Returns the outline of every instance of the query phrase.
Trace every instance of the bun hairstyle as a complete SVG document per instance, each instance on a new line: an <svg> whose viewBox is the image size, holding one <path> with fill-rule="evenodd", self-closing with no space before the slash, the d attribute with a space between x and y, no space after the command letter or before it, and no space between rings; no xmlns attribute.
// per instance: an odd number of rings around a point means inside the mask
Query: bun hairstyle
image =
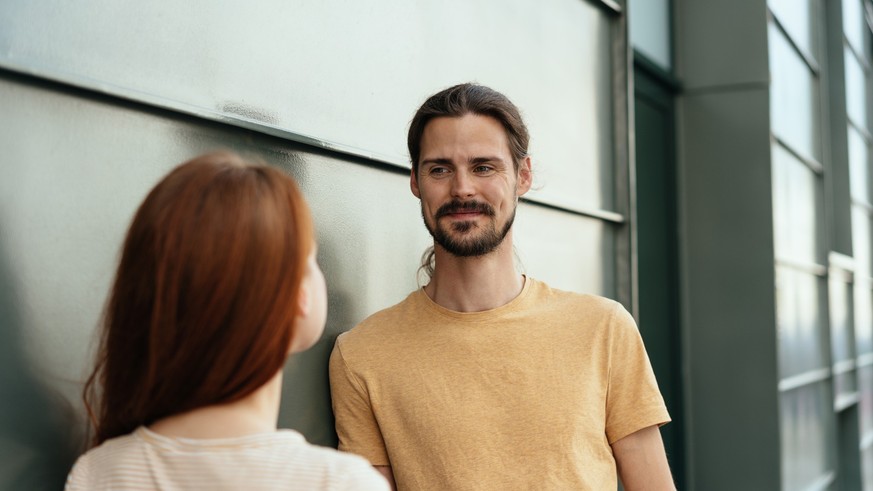
<svg viewBox="0 0 873 491"><path fill-rule="evenodd" d="M206 406L240 400L266 383L284 366L295 331L296 300L315 236L308 206L293 179L277 169L246 161L232 152L218 152L197 157L176 167L151 191L137 211L124 242L121 259L101 324L100 342L95 367L86 384L83 396L94 428L94 446L165 417Z"/></svg>

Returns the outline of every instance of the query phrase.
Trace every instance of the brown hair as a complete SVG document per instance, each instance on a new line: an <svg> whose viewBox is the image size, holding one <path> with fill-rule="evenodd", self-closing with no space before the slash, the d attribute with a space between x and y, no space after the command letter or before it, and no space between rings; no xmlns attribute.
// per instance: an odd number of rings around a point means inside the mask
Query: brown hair
<svg viewBox="0 0 873 491"><path fill-rule="evenodd" d="M421 141L426 125L433 119L439 117L459 117L470 114L492 117L502 124L508 136L510 151L514 160L515 170L518 171L521 160L528 156L529 134L518 108L503 94L486 86L470 83L464 83L443 90L429 97L416 112L410 124L407 141L413 171L417 175L421 149Z"/></svg>
<svg viewBox="0 0 873 491"><path fill-rule="evenodd" d="M102 321L100 343L95 367L85 386L84 398L95 432L93 445L169 416L209 405L239 400L269 381L284 366L294 333L297 295L314 238L310 212L294 181L281 171L264 165L252 165L230 151L200 156L173 169L148 195L134 217L123 246L120 262Z"/></svg>

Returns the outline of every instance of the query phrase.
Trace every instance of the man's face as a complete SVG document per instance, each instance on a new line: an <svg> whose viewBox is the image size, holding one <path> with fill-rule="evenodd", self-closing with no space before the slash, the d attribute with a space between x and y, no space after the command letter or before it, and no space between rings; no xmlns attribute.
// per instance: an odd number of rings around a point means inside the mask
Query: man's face
<svg viewBox="0 0 873 491"><path fill-rule="evenodd" d="M437 244L451 254L461 257L479 256L492 252L501 244L510 230L514 218L518 197L527 192L531 185L530 159L525 157L516 173L510 151L506 132L500 123L492 117L469 114L459 117L438 117L429 122L423 132L418 172L411 175L412 193L421 200L422 215L426 226Z"/></svg>

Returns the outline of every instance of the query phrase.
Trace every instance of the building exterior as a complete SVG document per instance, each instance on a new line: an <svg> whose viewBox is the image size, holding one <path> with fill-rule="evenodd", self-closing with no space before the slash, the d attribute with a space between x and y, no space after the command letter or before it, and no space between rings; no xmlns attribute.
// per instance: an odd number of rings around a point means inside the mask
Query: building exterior
<svg viewBox="0 0 873 491"><path fill-rule="evenodd" d="M873 488L871 376L871 204L869 109L871 4L862 0L771 2L677 1L667 6L668 42L644 42L654 31L654 15L629 17L644 24L635 55L637 72L654 79L674 98L676 141L676 198L682 344L683 450L684 478L689 489L869 489ZM643 120L637 119L636 141L645 141ZM638 145L636 165L638 170L646 159ZM652 286L640 285L640 303ZM637 180L638 194L648 185ZM644 245L641 231L641 280Z"/></svg>
<svg viewBox="0 0 873 491"><path fill-rule="evenodd" d="M0 488L56 488L81 447L84 418L80 397L101 312L125 228L148 189L174 165L204 151L227 147L263 159L296 177L313 210L330 295L326 335L316 347L288 362L280 425L298 429L316 444L335 445L325 363L334 339L370 313L397 302L418 285L415 270L429 239L409 187L405 137L408 121L425 96L457 82L477 81L502 91L522 108L531 130L536 189L519 207L516 237L521 269L557 287L617 298L636 315L674 422L661 429L679 489L873 489L873 268L871 258L873 184L870 160L871 20L870 0L629 0L527 0L320 2L269 0L258 2L159 1L133 4L100 1L6 0L0 8L0 374Z"/></svg>

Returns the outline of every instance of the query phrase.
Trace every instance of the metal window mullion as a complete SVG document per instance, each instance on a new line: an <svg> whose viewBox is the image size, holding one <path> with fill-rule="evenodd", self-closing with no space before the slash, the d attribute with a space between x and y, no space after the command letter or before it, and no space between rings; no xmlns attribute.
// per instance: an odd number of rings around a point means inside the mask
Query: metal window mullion
<svg viewBox="0 0 873 491"><path fill-rule="evenodd" d="M824 278L827 277L828 270L827 266L816 263L808 262L803 262L789 259L785 259L777 257L774 262L777 266L813 275L820 278Z"/></svg>
<svg viewBox="0 0 873 491"><path fill-rule="evenodd" d="M862 200L855 197L851 197L851 202L853 206L856 206L861 209L873 218L873 205L865 200Z"/></svg>
<svg viewBox="0 0 873 491"><path fill-rule="evenodd" d="M844 44L849 50L858 63L860 64L865 75L870 73L871 68L870 63L863 54L859 53L852 43L848 39L844 33L843 40Z"/></svg>
<svg viewBox="0 0 873 491"><path fill-rule="evenodd" d="M813 57L800 47L775 14L768 8L769 17L780 32L786 39L797 55L800 56L803 61L816 77L820 76L821 71L820 67Z"/></svg>
<svg viewBox="0 0 873 491"><path fill-rule="evenodd" d="M824 174L824 167L822 163L810 157L803 155L800 151L796 149L788 142L774 133L772 133L773 138L777 144L788 152L794 157L799 160L808 167L811 171L820 176Z"/></svg>
<svg viewBox="0 0 873 491"><path fill-rule="evenodd" d="M865 141L869 147L873 141L873 135L866 128L862 126L858 123L847 113L847 119L849 127L850 127L859 133Z"/></svg>
<svg viewBox="0 0 873 491"><path fill-rule="evenodd" d="M832 378L832 368L826 367L807 371L796 375L783 378L778 382L778 390L782 393L789 392L803 387L807 387L815 384L827 381Z"/></svg>

